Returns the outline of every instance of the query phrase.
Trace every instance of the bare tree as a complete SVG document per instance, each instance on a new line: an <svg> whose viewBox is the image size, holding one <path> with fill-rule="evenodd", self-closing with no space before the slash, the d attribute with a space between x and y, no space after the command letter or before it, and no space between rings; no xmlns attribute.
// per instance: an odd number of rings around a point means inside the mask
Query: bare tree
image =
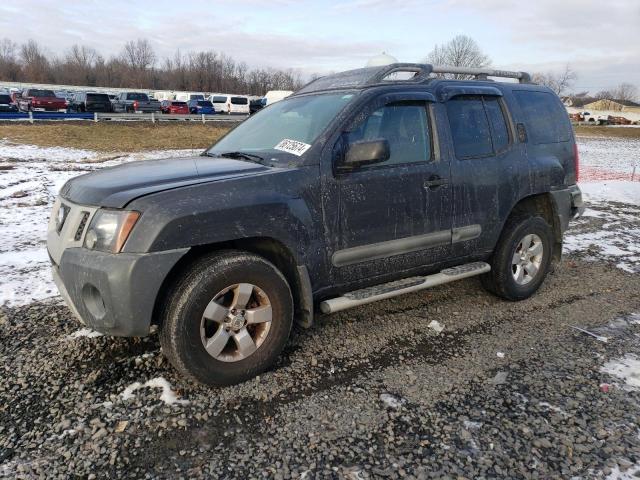
<svg viewBox="0 0 640 480"><path fill-rule="evenodd" d="M0 41L0 78L4 78L10 81L15 81L19 78L20 70L20 65L18 64L17 57L18 45L9 39L5 38Z"/></svg>
<svg viewBox="0 0 640 480"><path fill-rule="evenodd" d="M50 63L47 56L42 48L34 40L30 40L25 44L23 44L20 50L20 54L23 65L23 72L34 82L39 83L51 81L50 67Z"/></svg>
<svg viewBox="0 0 640 480"><path fill-rule="evenodd" d="M483 52L475 40L465 35L458 35L448 42L441 45L436 44L434 48L426 57L425 62L435 65L441 65L472 68L485 68L491 65L491 58ZM468 75L456 74L437 75L444 78L465 79L471 78Z"/></svg>
<svg viewBox="0 0 640 480"><path fill-rule="evenodd" d="M577 74L572 70L569 64L566 64L563 70L557 72L535 73L532 76L532 81L535 83L546 86L552 90L558 95L564 94L574 83L577 78Z"/></svg>
<svg viewBox="0 0 640 480"><path fill-rule="evenodd" d="M625 101L630 101L634 102L638 100L638 89L635 85L628 83L622 83L612 91L613 99Z"/></svg>
<svg viewBox="0 0 640 480"><path fill-rule="evenodd" d="M139 39L135 41L130 41L125 44L123 51L123 60L133 69L145 70L154 66L156 59L155 53L149 41L145 39Z"/></svg>

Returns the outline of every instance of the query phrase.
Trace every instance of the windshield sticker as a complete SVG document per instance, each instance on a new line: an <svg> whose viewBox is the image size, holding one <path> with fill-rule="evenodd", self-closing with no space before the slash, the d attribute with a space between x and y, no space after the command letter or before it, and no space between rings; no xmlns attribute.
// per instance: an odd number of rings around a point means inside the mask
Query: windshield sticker
<svg viewBox="0 0 640 480"><path fill-rule="evenodd" d="M312 145L308 144L294 140L288 139L284 139L273 148L279 150L299 156L303 155Z"/></svg>

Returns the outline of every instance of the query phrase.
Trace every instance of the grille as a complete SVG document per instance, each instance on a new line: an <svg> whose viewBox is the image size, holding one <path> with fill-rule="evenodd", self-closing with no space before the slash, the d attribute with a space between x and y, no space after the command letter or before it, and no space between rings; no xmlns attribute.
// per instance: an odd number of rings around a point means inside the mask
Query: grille
<svg viewBox="0 0 640 480"><path fill-rule="evenodd" d="M89 217L89 212L83 211L81 215L82 215L77 229L74 238L75 241L79 241L82 237L83 232L86 226L87 221Z"/></svg>

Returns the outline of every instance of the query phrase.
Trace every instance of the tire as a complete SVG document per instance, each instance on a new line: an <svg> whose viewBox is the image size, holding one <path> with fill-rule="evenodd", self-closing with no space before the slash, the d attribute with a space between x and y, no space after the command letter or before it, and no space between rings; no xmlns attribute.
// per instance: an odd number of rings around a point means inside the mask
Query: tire
<svg viewBox="0 0 640 480"><path fill-rule="evenodd" d="M536 292L544 280L550 268L554 248L553 231L546 221L541 216L520 216L508 219L490 262L491 271L481 276L481 281L485 289L494 294L510 301L518 301L528 298ZM537 254L539 247L541 243L541 252Z"/></svg>
<svg viewBox="0 0 640 480"><path fill-rule="evenodd" d="M287 342L293 321L293 301L289 286L285 278L275 266L260 256L251 253L238 251L223 251L199 257L187 268L182 276L171 288L161 313L160 340L163 352L173 366L182 374L204 384L218 386L237 384L258 375L273 364ZM250 318L257 319L259 310L270 314L270 321L246 325ZM236 298L250 298L241 311L232 309ZM237 293L248 285L252 287L248 296ZM247 348L247 334L251 337L253 347ZM207 351L211 346L212 355ZM239 311L238 317L232 314Z"/></svg>

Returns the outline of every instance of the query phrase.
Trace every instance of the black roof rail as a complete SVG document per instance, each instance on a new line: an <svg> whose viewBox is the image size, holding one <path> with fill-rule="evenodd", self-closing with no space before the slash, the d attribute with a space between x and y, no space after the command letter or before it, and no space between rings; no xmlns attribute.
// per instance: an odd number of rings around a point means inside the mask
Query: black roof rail
<svg viewBox="0 0 640 480"><path fill-rule="evenodd" d="M395 63L377 67L369 67L346 71L317 78L304 86L293 95L326 90L335 90L349 88L359 88L386 83L420 83L425 82L432 78L432 74L459 74L472 76L479 80L485 80L489 77L512 78L517 79L521 83L531 83L531 76L525 72L520 72L488 69L447 66L436 66L429 64L407 63ZM393 74L402 72L415 73L411 78L392 78Z"/></svg>

